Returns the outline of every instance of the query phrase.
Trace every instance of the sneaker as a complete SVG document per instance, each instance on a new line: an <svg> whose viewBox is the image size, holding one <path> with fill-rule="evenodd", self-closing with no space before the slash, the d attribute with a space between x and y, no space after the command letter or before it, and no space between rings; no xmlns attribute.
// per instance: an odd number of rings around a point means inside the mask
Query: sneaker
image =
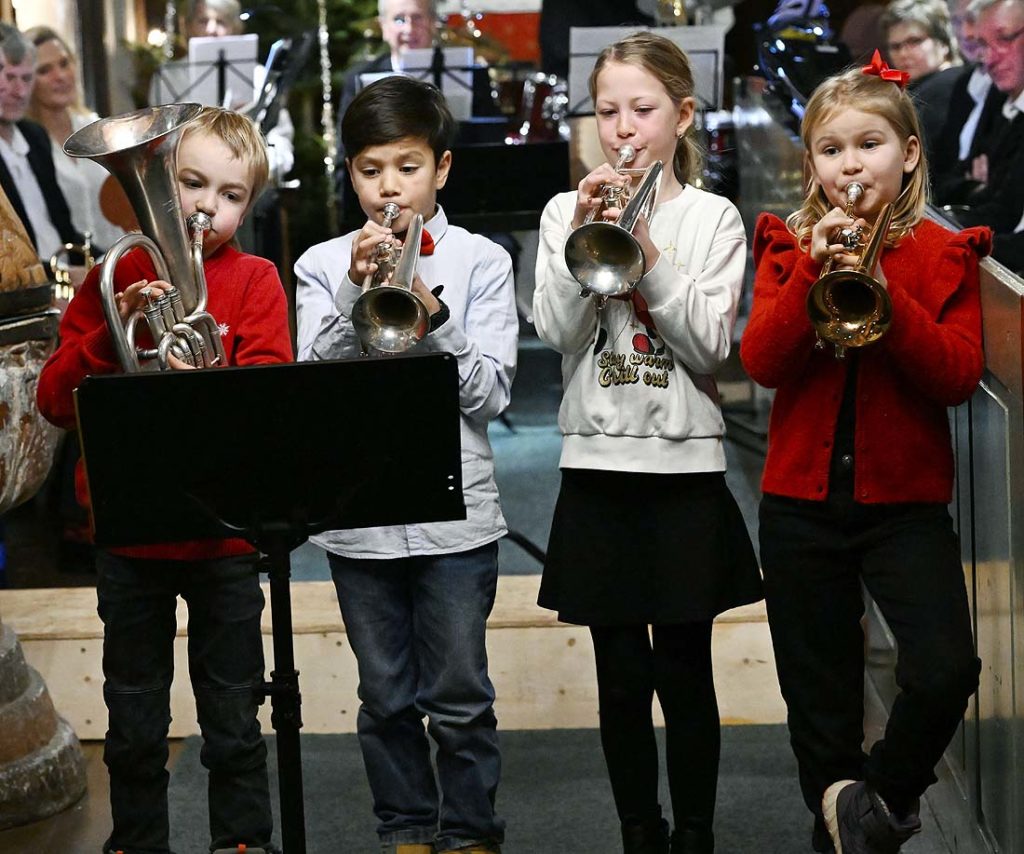
<svg viewBox="0 0 1024 854"><path fill-rule="evenodd" d="M904 843L921 830L920 817L912 813L902 818L895 816L889 809L882 798L862 781L845 780L834 783L826 790L822 802L822 808L827 829L837 854L896 854Z"/></svg>

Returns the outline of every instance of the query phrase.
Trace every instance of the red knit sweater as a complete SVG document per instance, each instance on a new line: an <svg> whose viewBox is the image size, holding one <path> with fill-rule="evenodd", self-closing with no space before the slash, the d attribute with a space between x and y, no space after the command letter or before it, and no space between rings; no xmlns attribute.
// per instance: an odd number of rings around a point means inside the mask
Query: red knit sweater
<svg viewBox="0 0 1024 854"><path fill-rule="evenodd" d="M992 238L989 230L974 228L955 234L930 221L923 221L896 247L884 251L881 261L893 305L893 326L882 340L861 350L856 393L854 498L860 503L949 502L952 493L953 461L946 408L964 402L977 386L983 367L977 258L988 253ZM763 492L800 499L823 500L827 495L832 446L848 366L834 357L832 348L814 349L815 336L805 308L806 295L820 273L820 265L801 249L780 218L763 213L757 223L753 249L756 268L752 313L741 342L741 359L750 376L762 386L777 389L770 420L768 452L762 483Z"/></svg>
<svg viewBox="0 0 1024 854"><path fill-rule="evenodd" d="M204 262L208 291L207 309L221 327L222 341L230 365L247 365L293 361L284 290L274 265L267 260L242 253L226 244ZM102 312L98 267L90 272L75 298L71 301L60 325L60 346L42 369L37 392L40 411L50 422L67 429L76 428L73 391L87 375L120 372L121 368ZM221 539L111 549L119 555L156 559L199 560L253 552L252 546L240 539ZM119 262L115 276L115 291L120 292L137 280L157 278L149 258L142 250L133 250ZM76 473L76 491L81 504L89 506L84 470L80 461ZM126 464L130 464L132 449L141 448L150 437L126 437ZM145 323L139 325L138 345L148 347L152 345ZM174 430L174 425L155 425L159 429Z"/></svg>

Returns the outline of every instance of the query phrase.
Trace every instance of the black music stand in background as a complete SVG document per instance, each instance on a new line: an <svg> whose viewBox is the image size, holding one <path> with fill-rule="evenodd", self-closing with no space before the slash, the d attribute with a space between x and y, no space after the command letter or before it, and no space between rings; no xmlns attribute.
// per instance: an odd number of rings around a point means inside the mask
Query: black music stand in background
<svg viewBox="0 0 1024 854"><path fill-rule="evenodd" d="M299 731L301 700L293 656L289 553L311 535L330 529L463 519L457 360L447 353L377 359L89 377L75 392L79 429L92 505L97 546L137 545L218 537L243 537L268 556L274 659L270 682L263 684L262 697L271 697L277 744L282 841L285 854L306 852ZM138 501L141 489L160 497L159 513L140 513Z"/></svg>

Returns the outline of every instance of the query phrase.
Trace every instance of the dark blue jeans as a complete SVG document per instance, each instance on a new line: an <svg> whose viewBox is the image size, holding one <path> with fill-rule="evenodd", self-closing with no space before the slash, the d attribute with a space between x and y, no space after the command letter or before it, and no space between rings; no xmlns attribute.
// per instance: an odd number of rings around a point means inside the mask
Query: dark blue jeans
<svg viewBox="0 0 1024 854"><path fill-rule="evenodd" d="M258 700L256 689L262 683L264 666L260 621L264 600L253 555L206 561L160 561L119 557L101 550L98 554L98 612L104 624L104 696L110 718L103 756L109 771L113 829L105 849L130 854L166 854L169 850L167 735L170 722L169 693L172 680L176 600L180 594L189 606L188 645L189 670L203 742L200 760L209 773L208 792L211 848L269 845L272 829L265 745L257 718Z"/></svg>
<svg viewBox="0 0 1024 854"><path fill-rule="evenodd" d="M800 501L765 495L760 506L760 543L767 609L781 690L787 706L791 742L798 762L802 790L808 808L820 818L822 793L840 779L864 779L898 812L906 812L936 779L933 770L955 733L978 682L980 663L975 655L966 590L958 543L947 508L940 504L861 505L840 494L822 502ZM864 755L864 639L860 621L864 611L861 583L879 607L898 644L896 680L899 689L883 737Z"/></svg>
<svg viewBox="0 0 1024 854"><path fill-rule="evenodd" d="M493 543L467 552L389 560L352 559L328 555L348 637L358 661L360 706L357 728L383 843L434 843L439 850L502 842L505 823L495 815L494 802L500 775L500 758L493 707L494 690L486 669L485 624L494 602L497 576L497 543ZM437 745L437 776L441 791L439 797L422 718L427 717L427 729Z"/></svg>

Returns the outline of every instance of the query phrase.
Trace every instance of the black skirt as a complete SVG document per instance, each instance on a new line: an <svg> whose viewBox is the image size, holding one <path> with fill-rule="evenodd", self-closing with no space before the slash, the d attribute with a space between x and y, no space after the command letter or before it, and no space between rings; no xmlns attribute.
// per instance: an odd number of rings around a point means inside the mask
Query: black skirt
<svg viewBox="0 0 1024 854"><path fill-rule="evenodd" d="M540 606L558 611L560 621L584 625L668 624L708 620L728 609L763 599L759 567L744 520L722 473L656 474L570 469L563 469L539 596Z"/></svg>

